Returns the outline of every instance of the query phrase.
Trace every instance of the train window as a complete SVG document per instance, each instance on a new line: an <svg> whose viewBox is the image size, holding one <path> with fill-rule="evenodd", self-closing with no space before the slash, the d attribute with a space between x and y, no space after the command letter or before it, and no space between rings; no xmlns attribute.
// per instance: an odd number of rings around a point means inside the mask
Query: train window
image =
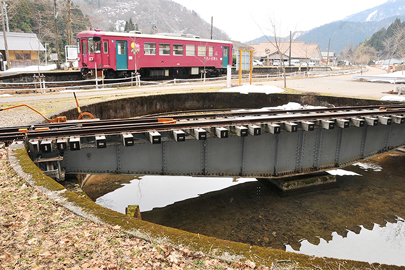
<svg viewBox="0 0 405 270"><path fill-rule="evenodd" d="M78 54L82 53L81 52L80 40L81 39L77 38L77 42Z"/></svg>
<svg viewBox="0 0 405 270"><path fill-rule="evenodd" d="M213 46L209 46L208 49L209 50L208 53L209 55L207 56L214 56L214 47Z"/></svg>
<svg viewBox="0 0 405 270"><path fill-rule="evenodd" d="M117 42L118 48L118 55L125 55L126 53L125 47L126 43L125 41L119 41Z"/></svg>
<svg viewBox="0 0 405 270"><path fill-rule="evenodd" d="M97 41L96 43L95 41L95 53L101 53L101 41Z"/></svg>
<svg viewBox="0 0 405 270"><path fill-rule="evenodd" d="M206 46L200 45L198 47L198 56L206 56Z"/></svg>
<svg viewBox="0 0 405 270"><path fill-rule="evenodd" d="M183 56L184 54L184 49L183 45L178 45L174 44L173 47L173 53L174 55L178 55Z"/></svg>
<svg viewBox="0 0 405 270"><path fill-rule="evenodd" d="M103 50L104 54L108 54L108 42L103 42Z"/></svg>
<svg viewBox="0 0 405 270"><path fill-rule="evenodd" d="M82 43L82 48L83 54L86 54L87 52L87 43L88 42L84 41Z"/></svg>
<svg viewBox="0 0 405 270"><path fill-rule="evenodd" d="M147 55L156 55L156 43L144 43L144 54Z"/></svg>
<svg viewBox="0 0 405 270"><path fill-rule="evenodd" d="M186 45L186 56L195 56L195 52L196 48L195 50L195 45Z"/></svg>
<svg viewBox="0 0 405 270"><path fill-rule="evenodd" d="M89 54L91 54L95 52L95 43L93 39L93 37L89 37L88 40L88 48Z"/></svg>
<svg viewBox="0 0 405 270"><path fill-rule="evenodd" d="M159 55L170 55L170 44L159 44Z"/></svg>

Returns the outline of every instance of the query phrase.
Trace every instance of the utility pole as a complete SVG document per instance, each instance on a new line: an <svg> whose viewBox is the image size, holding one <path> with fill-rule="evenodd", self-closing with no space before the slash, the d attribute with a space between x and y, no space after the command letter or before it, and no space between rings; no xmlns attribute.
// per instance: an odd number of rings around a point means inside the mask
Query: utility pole
<svg viewBox="0 0 405 270"><path fill-rule="evenodd" d="M5 14L5 15L6 24L7 32L10 32L9 27L9 23L7 10L7 6L4 0L3 1L3 6Z"/></svg>
<svg viewBox="0 0 405 270"><path fill-rule="evenodd" d="M66 27L67 41L67 45L73 45L73 38L71 22L71 0L66 0L66 6L67 16Z"/></svg>
<svg viewBox="0 0 405 270"><path fill-rule="evenodd" d="M327 56L327 61L326 66L330 65L329 64L329 56L330 48L331 38L329 38L329 42Z"/></svg>
<svg viewBox="0 0 405 270"><path fill-rule="evenodd" d="M290 30L290 41L289 56L289 66L291 66L291 58L292 44L292 33Z"/></svg>
<svg viewBox="0 0 405 270"><path fill-rule="evenodd" d="M211 41L213 38L213 15L211 18Z"/></svg>
<svg viewBox="0 0 405 270"><path fill-rule="evenodd" d="M1 9L2 24L3 36L4 37L5 53L6 54L5 56L7 63L7 67L10 67L9 56L8 46L6 32L5 22L4 15L4 10L3 8L5 4L5 1L3 0L3 5Z"/></svg>
<svg viewBox="0 0 405 270"><path fill-rule="evenodd" d="M57 69L61 69L59 57L59 52L58 35L57 17L58 16L57 9L56 0L54 0L54 17L55 29L56 35L55 42L57 58Z"/></svg>

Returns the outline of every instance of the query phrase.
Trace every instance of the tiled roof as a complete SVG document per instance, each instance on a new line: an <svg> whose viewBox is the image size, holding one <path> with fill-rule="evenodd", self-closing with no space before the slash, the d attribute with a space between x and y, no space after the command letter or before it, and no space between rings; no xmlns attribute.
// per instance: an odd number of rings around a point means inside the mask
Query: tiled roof
<svg viewBox="0 0 405 270"><path fill-rule="evenodd" d="M301 59L310 58L317 54L318 50L320 54L319 44L307 44L304 42L291 42L291 54L292 58ZM272 54L277 53L276 45L275 42L263 42L259 44L252 44L248 46L253 47L254 51L254 56L259 57L264 57ZM278 44L282 53L285 55L289 55L290 42L279 42Z"/></svg>

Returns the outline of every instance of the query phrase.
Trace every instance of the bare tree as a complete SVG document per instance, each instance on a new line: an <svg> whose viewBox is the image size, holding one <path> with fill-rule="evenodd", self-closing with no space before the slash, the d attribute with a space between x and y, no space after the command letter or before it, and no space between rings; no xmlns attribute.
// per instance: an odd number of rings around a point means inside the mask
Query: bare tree
<svg viewBox="0 0 405 270"><path fill-rule="evenodd" d="M393 34L394 40L394 48L395 54L397 57L401 59L401 62L404 62L405 56L405 28L399 27L397 27L394 31L394 36Z"/></svg>
<svg viewBox="0 0 405 270"><path fill-rule="evenodd" d="M276 49L280 59L280 65L282 69L283 76L283 80L284 84L283 83L283 88L287 88L286 79L286 72L284 60L284 53L286 53L281 50L280 41L278 36L278 32L276 26L276 25L273 20L270 20L271 25L274 38L274 43L273 43ZM265 37L271 42L267 36Z"/></svg>
<svg viewBox="0 0 405 270"><path fill-rule="evenodd" d="M267 35L264 32L260 26L256 23L257 27L258 26L262 33L268 41L270 43L274 46L280 59L280 65L282 70L283 78L283 88L287 88L286 77L286 70L284 61L284 57L290 48L290 47L284 50L282 49L280 37L279 33L282 32L277 29L277 26L274 19L270 19L270 26L271 26L270 30L273 36L273 38L271 38Z"/></svg>
<svg viewBox="0 0 405 270"><path fill-rule="evenodd" d="M393 57L393 56L395 52L395 41L394 37L388 37L390 38L386 38L383 42L383 45L384 49L383 54L389 59L388 62L388 67L390 64L390 62ZM387 67L387 72L388 74L389 70Z"/></svg>
<svg viewBox="0 0 405 270"><path fill-rule="evenodd" d="M361 65L367 65L372 59L376 57L377 53L377 51L373 48L369 46L364 46L362 45L358 47L355 54L356 58L356 62Z"/></svg>

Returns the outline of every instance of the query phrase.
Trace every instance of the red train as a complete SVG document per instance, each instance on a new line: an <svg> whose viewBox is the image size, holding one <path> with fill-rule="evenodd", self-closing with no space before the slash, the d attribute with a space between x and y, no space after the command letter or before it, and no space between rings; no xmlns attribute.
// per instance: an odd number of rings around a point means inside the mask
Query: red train
<svg viewBox="0 0 405 270"><path fill-rule="evenodd" d="M174 35L170 34L152 35L133 33L104 32L99 30L82 32L77 35L79 64L83 76L85 77L94 73L96 66L98 71L103 70L105 78L119 78L131 76L134 71L140 72L141 78L181 78L197 76L204 72L209 76L217 76L225 72L227 65L232 65L232 42L205 39L201 39L197 37L188 35Z"/></svg>

